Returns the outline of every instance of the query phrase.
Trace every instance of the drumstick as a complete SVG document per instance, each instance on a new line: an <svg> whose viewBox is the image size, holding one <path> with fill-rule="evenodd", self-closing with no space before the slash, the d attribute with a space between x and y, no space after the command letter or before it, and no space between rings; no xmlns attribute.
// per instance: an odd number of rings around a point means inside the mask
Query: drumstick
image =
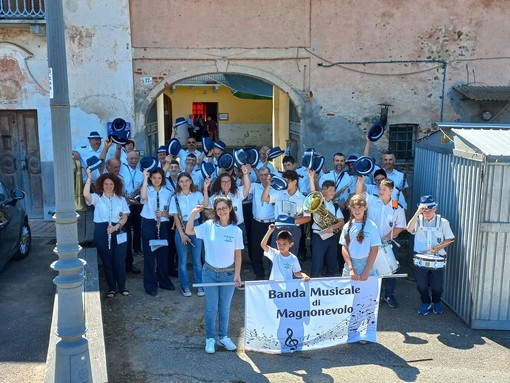
<svg viewBox="0 0 510 383"><path fill-rule="evenodd" d="M393 242L399 249L401 246L401 245L393 239L390 241Z"/></svg>

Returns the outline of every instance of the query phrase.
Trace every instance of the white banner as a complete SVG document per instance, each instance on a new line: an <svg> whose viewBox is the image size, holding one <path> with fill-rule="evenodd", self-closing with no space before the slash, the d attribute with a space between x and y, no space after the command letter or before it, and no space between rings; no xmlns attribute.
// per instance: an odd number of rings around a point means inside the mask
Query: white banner
<svg viewBox="0 0 510 383"><path fill-rule="evenodd" d="M254 281L245 283L245 328L244 349L269 353L282 353L317 349L360 340L376 342L377 317L378 313L381 278L371 277L365 282L352 281L347 278L329 278L311 279L308 283L297 280L287 282L279 281Z"/></svg>

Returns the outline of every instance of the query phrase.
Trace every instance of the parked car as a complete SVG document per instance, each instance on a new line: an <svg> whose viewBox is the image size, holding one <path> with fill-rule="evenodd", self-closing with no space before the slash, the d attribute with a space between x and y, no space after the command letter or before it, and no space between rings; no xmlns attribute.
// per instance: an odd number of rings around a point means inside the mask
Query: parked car
<svg viewBox="0 0 510 383"><path fill-rule="evenodd" d="M25 258L29 253L31 245L31 232L26 212L19 201L25 197L25 192L18 190L10 192L0 180L0 270L7 264L9 260L14 259L19 260Z"/></svg>

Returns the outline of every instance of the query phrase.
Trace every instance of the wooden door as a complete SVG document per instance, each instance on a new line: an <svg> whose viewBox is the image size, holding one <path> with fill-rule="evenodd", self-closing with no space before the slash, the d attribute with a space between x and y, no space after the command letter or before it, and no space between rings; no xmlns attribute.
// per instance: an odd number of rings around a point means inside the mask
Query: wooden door
<svg viewBox="0 0 510 383"><path fill-rule="evenodd" d="M43 218L43 199L41 173L40 151L38 137L37 114L36 110L22 110L18 111L0 111L0 170L2 178L9 190L20 189L26 192L26 198L21 201L25 208L30 218Z"/></svg>

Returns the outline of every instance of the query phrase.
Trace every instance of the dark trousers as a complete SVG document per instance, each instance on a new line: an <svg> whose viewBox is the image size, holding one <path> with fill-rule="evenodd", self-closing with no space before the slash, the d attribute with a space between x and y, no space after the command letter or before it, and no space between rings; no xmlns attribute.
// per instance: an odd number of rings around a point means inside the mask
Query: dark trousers
<svg viewBox="0 0 510 383"><path fill-rule="evenodd" d="M420 294L420 298L422 303L426 304L435 303L439 303L441 300L441 296L443 291L443 287L444 269L429 269L420 267L416 267L415 272L415 276L418 290Z"/></svg>
<svg viewBox="0 0 510 383"><path fill-rule="evenodd" d="M260 245L262 240L268 229L270 223L261 223L252 218L251 227L251 231L249 237L249 247L251 250L251 259L252 263L253 271L257 278L258 279L265 279L265 272L263 258L264 258L263 251Z"/></svg>
<svg viewBox="0 0 510 383"><path fill-rule="evenodd" d="M157 292L158 286L167 290L171 286L171 282L168 276L168 246L161 247L153 252L150 247L149 241L153 239L158 239L157 232L156 220L150 219L142 219L142 242L144 257L144 287L147 292ZM159 232L160 234L159 239L164 239L168 240L168 222L161 222Z"/></svg>
<svg viewBox="0 0 510 383"><path fill-rule="evenodd" d="M130 214L124 228L127 234L127 241L126 264L126 268L133 266L134 259L133 258L133 251L141 252L141 218L140 214L144 205L137 205L133 204L129 206Z"/></svg>
<svg viewBox="0 0 510 383"><path fill-rule="evenodd" d="M316 233L312 233L312 244L313 248L312 257L312 262L311 277L320 277L325 267L325 276L330 277L334 276L338 269L338 262L337 264L338 239L334 236L324 240Z"/></svg>
<svg viewBox="0 0 510 383"><path fill-rule="evenodd" d="M251 238L250 234L252 229L253 214L252 211L253 207L253 203L251 201L242 204L243 211L244 221L246 232L246 239L248 244L247 249L248 247L248 254L250 259L252 259L252 253L251 255L252 250L251 245ZM259 248L260 246L260 241L259 243Z"/></svg>
<svg viewBox="0 0 510 383"><path fill-rule="evenodd" d="M94 243L97 249L98 254L101 258L108 288L108 291L119 291L121 292L125 290L125 262L127 246L127 242L118 245L116 236L118 232L111 233L110 248L108 245L108 236L107 231L108 223L104 222L105 223L95 223L94 234Z"/></svg>

